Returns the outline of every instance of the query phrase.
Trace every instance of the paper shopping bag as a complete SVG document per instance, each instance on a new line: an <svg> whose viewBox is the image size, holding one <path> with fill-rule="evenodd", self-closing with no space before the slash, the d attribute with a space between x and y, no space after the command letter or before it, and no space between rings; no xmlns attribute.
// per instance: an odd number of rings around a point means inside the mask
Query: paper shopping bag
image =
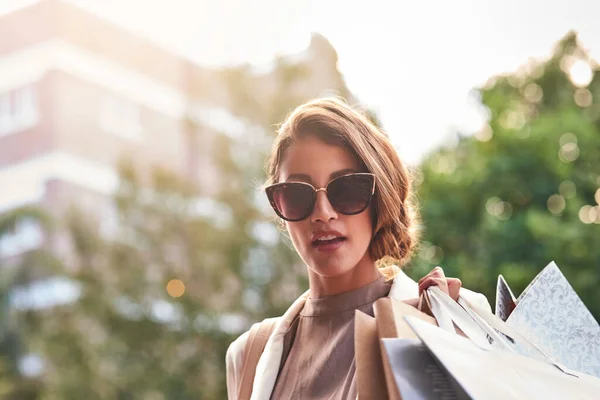
<svg viewBox="0 0 600 400"><path fill-rule="evenodd" d="M389 398L384 374L383 363L381 354L376 322L374 318L356 309L355 316L355 354L356 376L358 399L385 400Z"/></svg>
<svg viewBox="0 0 600 400"><path fill-rule="evenodd" d="M534 399L575 399L588 400L597 399L600 392L600 379L582 373L577 377L565 373L551 364L511 352L495 349L483 350L472 341L433 326L413 317L407 316L406 321L425 345L441 367L463 390L468 397L474 399L509 400Z"/></svg>
<svg viewBox="0 0 600 400"><path fill-rule="evenodd" d="M380 350L388 395L390 399L394 399L413 400L411 399L404 399L401 395L402 389L398 387L392 371L390 361L387 353L382 345L381 340L385 338L403 338L416 339L415 333L407 324L404 317L410 315L427 323L437 325L436 319L424 313L409 305L391 298L383 298L378 300L374 304L374 313L376 321L380 346Z"/></svg>
<svg viewBox="0 0 600 400"><path fill-rule="evenodd" d="M505 322L527 338L548 355L571 369L595 376L600 378L600 326L591 314L554 262L552 262L536 277L519 297L516 302L516 306Z"/></svg>
<svg viewBox="0 0 600 400"><path fill-rule="evenodd" d="M385 351L382 347L381 338L407 338L416 339L414 332L408 325L403 317L407 315L413 316L431 324L436 324L435 319L423 313L409 305L391 298L387 297L377 300L374 304L374 318L356 310L355 328L356 379L357 383L358 398L373 400L384 399L413 400L402 398L393 376Z"/></svg>
<svg viewBox="0 0 600 400"><path fill-rule="evenodd" d="M389 338L382 340L394 379L403 400L465 400L470 398L457 383L437 362L420 339L397 339Z"/></svg>

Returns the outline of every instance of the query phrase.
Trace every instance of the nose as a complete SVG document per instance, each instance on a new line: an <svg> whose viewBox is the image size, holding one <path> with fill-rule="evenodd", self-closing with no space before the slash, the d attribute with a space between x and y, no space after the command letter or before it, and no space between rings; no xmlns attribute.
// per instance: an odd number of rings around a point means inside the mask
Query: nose
<svg viewBox="0 0 600 400"><path fill-rule="evenodd" d="M311 217L311 222L327 222L333 219L337 219L338 215L328 199L325 190L319 190L316 195L316 200L314 208Z"/></svg>

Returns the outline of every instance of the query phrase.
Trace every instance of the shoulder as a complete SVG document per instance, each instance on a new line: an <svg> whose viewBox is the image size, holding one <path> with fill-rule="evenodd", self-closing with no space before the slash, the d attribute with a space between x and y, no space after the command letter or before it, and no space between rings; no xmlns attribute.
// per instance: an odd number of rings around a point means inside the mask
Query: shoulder
<svg viewBox="0 0 600 400"><path fill-rule="evenodd" d="M267 318L260 322L254 323L249 330L240 335L237 339L232 342L229 346L226 353L226 361L233 366L240 364L243 364L246 354L248 341L250 340L251 335L255 335L257 334L263 337L267 338L272 334L275 324L282 317L273 317L271 318Z"/></svg>
<svg viewBox="0 0 600 400"><path fill-rule="evenodd" d="M238 392L241 381L241 377L243 372L243 368L246 355L246 345L251 331L248 330L241 335L229 345L226 354L226 381L227 385L228 399L237 399Z"/></svg>
<svg viewBox="0 0 600 400"><path fill-rule="evenodd" d="M226 363L227 371L241 369L245 356L245 350L248 339L250 334L250 329L242 334L230 344L227 350L226 355ZM257 325L259 323L255 323L253 327Z"/></svg>
<svg viewBox="0 0 600 400"><path fill-rule="evenodd" d="M274 326L279 317L275 318L268 318L260 322L253 324L250 330L246 331L230 344L226 353L226 370L228 399L235 399L242 383L242 376L244 372L245 365L249 350L248 345L249 340L252 340L251 345L256 344L256 340L257 336L263 338L258 341L262 347L272 332ZM253 361L248 361L251 363L258 362L255 357ZM256 365L251 365L252 368L256 368Z"/></svg>

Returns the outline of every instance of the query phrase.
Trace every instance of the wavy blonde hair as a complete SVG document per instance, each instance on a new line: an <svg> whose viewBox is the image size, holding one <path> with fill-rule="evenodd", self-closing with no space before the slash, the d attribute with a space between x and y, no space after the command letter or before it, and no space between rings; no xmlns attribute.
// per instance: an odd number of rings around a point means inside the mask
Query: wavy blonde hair
<svg viewBox="0 0 600 400"><path fill-rule="evenodd" d="M411 190L412 179L408 170L400 159L386 134L368 119L364 113L351 107L340 99L330 98L310 101L296 108L280 127L266 166L268 179L266 185L278 182L281 164L288 148L297 140L307 135L315 135L326 143L342 146L350 151L361 163L366 172L373 173L376 177L376 190L372 208L374 233L369 249L373 260L387 264L394 262L401 266L408 262L418 241L417 227L418 217L415 200Z"/></svg>

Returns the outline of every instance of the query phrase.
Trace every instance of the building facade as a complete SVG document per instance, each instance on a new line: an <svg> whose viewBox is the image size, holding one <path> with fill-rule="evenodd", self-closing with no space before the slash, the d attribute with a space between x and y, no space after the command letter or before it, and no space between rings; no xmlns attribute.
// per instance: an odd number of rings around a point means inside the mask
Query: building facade
<svg viewBox="0 0 600 400"><path fill-rule="evenodd" d="M213 71L206 70L193 63L70 3L58 0L44 0L0 16L0 213L28 204L41 204L52 212L59 212L75 198L79 205L91 207L99 219L110 219L110 210L100 207L114 191L118 183L117 165L122 156L130 157L141 169L159 166L191 179L209 191L214 181L214 172L208 155L210 134L229 125L243 124L223 107L224 97L209 78ZM10 256L39 245L42 237L33 223L26 222L0 241L0 256Z"/></svg>

